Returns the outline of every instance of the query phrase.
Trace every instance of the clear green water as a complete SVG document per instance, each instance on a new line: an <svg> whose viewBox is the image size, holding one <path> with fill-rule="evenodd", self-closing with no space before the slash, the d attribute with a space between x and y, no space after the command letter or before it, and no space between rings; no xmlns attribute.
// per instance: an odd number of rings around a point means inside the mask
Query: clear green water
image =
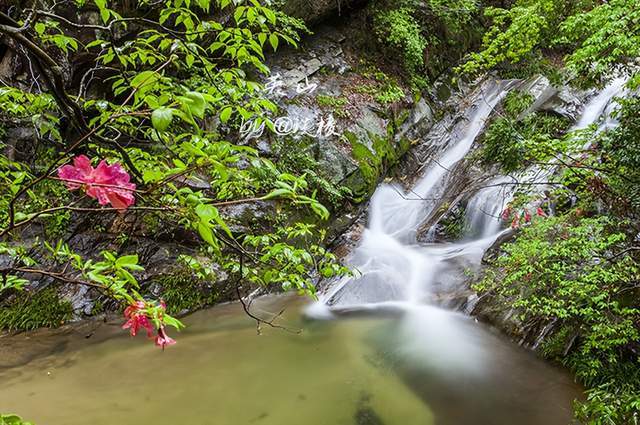
<svg viewBox="0 0 640 425"><path fill-rule="evenodd" d="M262 335L237 304L216 307L185 318L188 328L177 336L178 344L162 352L139 336L135 341L119 330L116 323L99 327L88 340L81 331L53 338L48 354L18 366L0 362L0 412L16 412L39 425L166 425L171 424L214 425L434 425L567 425L571 419L571 401L581 392L564 373L547 365L469 319L436 313L321 321L306 320L299 314L303 301L297 298L275 297L255 302L255 311L277 312L287 307L279 322L301 333L263 327ZM16 338L0 338L0 354L18 359L29 344L24 335Z"/></svg>

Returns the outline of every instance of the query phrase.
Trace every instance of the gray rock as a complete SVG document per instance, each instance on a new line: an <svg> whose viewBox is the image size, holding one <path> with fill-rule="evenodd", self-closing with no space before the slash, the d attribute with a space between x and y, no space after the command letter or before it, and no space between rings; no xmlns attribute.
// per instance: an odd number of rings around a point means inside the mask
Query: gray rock
<svg viewBox="0 0 640 425"><path fill-rule="evenodd" d="M573 89L566 86L558 87L553 86L549 80L543 76L537 76L523 82L519 89L532 95L535 99L531 106L521 113L518 120L529 114L536 111L544 111L553 113L565 117L574 122L577 120L586 98L590 92L587 92Z"/></svg>
<svg viewBox="0 0 640 425"><path fill-rule="evenodd" d="M327 176L330 181L336 184L343 182L348 176L356 171L358 167L354 160L346 153L333 143L326 140L320 139L314 148L316 152L317 167L322 175Z"/></svg>

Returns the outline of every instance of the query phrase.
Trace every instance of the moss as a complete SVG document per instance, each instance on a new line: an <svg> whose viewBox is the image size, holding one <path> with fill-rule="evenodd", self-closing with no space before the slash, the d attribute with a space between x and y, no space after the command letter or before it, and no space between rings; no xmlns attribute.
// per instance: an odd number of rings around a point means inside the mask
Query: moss
<svg viewBox="0 0 640 425"><path fill-rule="evenodd" d="M215 303L219 297L219 293L213 288L208 287L204 281L196 277L188 269L178 269L155 280L162 288L162 297L167 305L167 312L170 314L178 314L187 311L192 311Z"/></svg>
<svg viewBox="0 0 640 425"><path fill-rule="evenodd" d="M394 122L395 128L398 128L403 125L410 116L411 116L411 112L407 109L404 109L394 117Z"/></svg>
<svg viewBox="0 0 640 425"><path fill-rule="evenodd" d="M20 293L13 299L0 306L0 329L11 330L31 330L42 327L56 327L71 319L73 315L73 311L71 303L65 300L61 300L54 288L48 288L34 293Z"/></svg>
<svg viewBox="0 0 640 425"><path fill-rule="evenodd" d="M347 103L347 99L345 97L341 97L326 95L319 95L316 97L316 101L319 106L332 109L334 115L340 118L349 118L349 113L346 108Z"/></svg>
<svg viewBox="0 0 640 425"><path fill-rule="evenodd" d="M442 237L446 240L458 240L464 236L469 230L466 221L465 208L455 208L446 215L446 211L449 210L449 203L441 206L441 211L445 214L438 224L441 226Z"/></svg>
<svg viewBox="0 0 640 425"><path fill-rule="evenodd" d="M409 140L405 139L401 139L398 144L394 143L394 134L391 126L389 127L387 137L383 137L369 133L369 137L372 141L372 148L360 142L355 134L350 132L345 132L344 137L351 145L353 158L357 161L359 166L360 176L351 176L348 180L348 184L354 193L354 201L360 202L368 197L375 189L381 176L383 176L388 168L395 164L400 157L407 151L410 146Z"/></svg>

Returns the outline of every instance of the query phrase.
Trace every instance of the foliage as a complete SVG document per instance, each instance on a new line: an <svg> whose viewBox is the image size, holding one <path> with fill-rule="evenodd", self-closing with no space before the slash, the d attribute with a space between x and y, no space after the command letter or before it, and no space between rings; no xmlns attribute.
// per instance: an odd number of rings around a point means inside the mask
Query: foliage
<svg viewBox="0 0 640 425"><path fill-rule="evenodd" d="M610 382L587 391L587 398L585 403L577 403L576 407L578 419L586 423L596 425L623 424L635 424L639 423L640 406L640 398L637 387L627 384L620 385L618 382ZM636 367L635 375L628 376L625 380L633 381L637 381L637 366L632 365Z"/></svg>
<svg viewBox="0 0 640 425"><path fill-rule="evenodd" d="M437 79L479 42L482 34L482 24L477 20L483 2L475 0L430 0L426 1L408 0L393 1L389 0L378 0L369 4L369 9L373 26L372 30L378 39L378 43L386 55L398 59L398 64L402 69L404 76L414 90L426 90Z"/></svg>
<svg viewBox="0 0 640 425"><path fill-rule="evenodd" d="M493 22L484 35L482 49L478 52L470 53L458 70L464 74L477 75L487 70L507 67L513 64L522 64L528 61L535 62L540 60L541 54L553 49L559 54L566 54L566 66L578 79L581 84L599 83L609 78L616 69L631 72L634 59L640 52L640 28L637 23L640 12L635 0L616 0L605 2L597 2L590 0L516 0L511 8L486 7L484 13Z"/></svg>
<svg viewBox="0 0 640 425"><path fill-rule="evenodd" d="M636 0L612 0L599 4L595 7L587 11L582 11L571 16L563 22L560 31L562 36L555 42L565 45L576 47L567 58L567 67L588 82L599 82L608 78L613 71L622 69L629 65L633 65L633 58L640 56L640 11Z"/></svg>
<svg viewBox="0 0 640 425"><path fill-rule="evenodd" d="M566 151L571 144L572 139L559 139L558 137L568 124L566 120L557 116L543 113L533 113L518 121L513 117L507 116L499 117L492 122L484 135L482 153L482 157L486 163L499 163L505 173L510 173L523 168L535 162L545 162ZM512 113L522 109L524 104L515 104L515 100L511 99L511 104L507 103L506 108Z"/></svg>
<svg viewBox="0 0 640 425"><path fill-rule="evenodd" d="M351 190L345 186L340 186L332 181L333 176L323 175L322 170L317 167L317 160L314 158L315 150L319 148L318 144L314 142L310 142L304 138L300 141L288 140L282 140L276 141L273 145L274 154L281 169L285 172L297 175L304 175L310 189L318 194L318 200L330 207L336 208L343 203L346 199L351 197Z"/></svg>
<svg viewBox="0 0 640 425"><path fill-rule="evenodd" d="M414 10L408 7L403 7L379 13L375 16L375 23L376 33L382 43L389 45L390 47L399 49L402 53L402 58L405 65L410 72L415 73L424 66L424 52L427 46L427 41L421 33L421 29L418 23L414 17Z"/></svg>
<svg viewBox="0 0 640 425"><path fill-rule="evenodd" d="M401 100L406 96L403 89L397 85L390 82L383 86L381 90L375 94L375 98L379 103L384 104L388 104L397 102Z"/></svg>
<svg viewBox="0 0 640 425"><path fill-rule="evenodd" d="M378 103L385 105L394 103L402 100L405 96L405 92L395 79L374 67L373 70L367 70L363 71L363 76L376 80L373 82L367 83L355 86L354 91L372 96Z"/></svg>
<svg viewBox="0 0 640 425"><path fill-rule="evenodd" d="M135 233L135 223L161 223L163 229L181 229L193 238L199 237L198 255L192 257L189 266L199 273L216 263L241 277L236 283L276 284L313 295L316 276L346 271L322 247L323 231L305 221L323 222L330 212L318 199L320 176L310 184L304 176L284 172L251 146L234 144L242 121L254 120L272 131L276 105L267 98L261 82L269 74L265 55L285 44L295 46L304 24L256 0L138 1L135 8L120 2L87 0L70 3L35 1L35 10L17 7L2 15L1 33L26 52L23 65L39 83L27 88L11 81L0 90L0 120L4 126L27 125L33 128L40 141L34 155L0 156L0 235L3 241L2 294L25 287L25 273L40 275L48 284L85 285L126 308L128 323L154 323L161 346L169 345L164 326L183 326L166 312L165 302L152 299L136 278L144 271L134 253L80 253L64 243L64 226L84 222L98 230L116 222L125 227L118 234ZM273 226L233 232L222 207L259 202L270 206L272 217ZM67 81L59 64L75 63L81 55L88 68L82 81ZM75 167L64 165L75 158ZM84 17L96 18L88 24ZM66 189L82 189L73 194ZM97 197L102 207L89 197Z"/></svg>
<svg viewBox="0 0 640 425"><path fill-rule="evenodd" d="M516 241L503 246L504 255L498 257L476 288L483 291L491 291L500 299L517 310L523 323L554 324L556 348L546 347L546 356L556 357L572 368L581 381L593 387L586 404L579 407L578 414L589 419L589 423L628 423L623 421L606 422L606 418L629 418L638 414L637 396L639 388L637 379L631 379L627 373L615 372L625 367L637 371L638 363L637 348L640 337L640 307L637 302L637 288L635 284L640 276L640 269L632 251L627 250L628 240L624 223L605 216L590 218L576 217L575 213L563 216L534 220L533 225L523 228ZM620 383L630 387L624 391ZM617 398L625 393L627 398Z"/></svg>
<svg viewBox="0 0 640 425"><path fill-rule="evenodd" d="M273 266L268 268L251 266L242 268L242 263L231 262L224 265L232 273L241 273L242 277L261 286L278 284L285 290L295 290L301 294L307 294L315 297L315 288L312 275L310 275L309 270L316 270L321 277L328 278L347 273L347 269L337 263L335 255L320 246L313 243L315 225L310 224L297 223L293 226L285 227L273 234L260 236L246 235L241 243L244 247L253 251L255 256L259 258L261 263L265 263ZM298 248L288 241L305 241L305 249Z"/></svg>
<svg viewBox="0 0 640 425"><path fill-rule="evenodd" d="M555 205L557 216L541 220L535 217L531 226L525 226L513 243L504 246L503 254L489 267L477 289L494 293L502 304L519 312L523 324L532 327L549 326L550 332L542 346L542 353L567 365L587 387L587 400L576 403L576 416L582 423L597 424L637 423L640 415L638 356L640 336L640 307L638 300L637 218L638 214L638 153L640 101L633 95L625 99L617 99L621 107L614 113L619 125L607 131L596 131L596 126L568 134L560 141L553 141L550 147L559 170L557 176L562 184L547 195L547 200ZM517 107L491 126L486 138L493 139L494 152L506 168L515 170L526 165L519 157L527 158L530 154L520 146L514 146L506 140L517 140L518 134L543 135L546 131L544 126L528 130L521 127L527 121L507 123L522 107ZM544 160L544 150L530 157L538 160Z"/></svg>
<svg viewBox="0 0 640 425"><path fill-rule="evenodd" d="M522 113L530 107L533 103L535 99L533 95L529 93L522 91L517 90L513 90L508 93L505 97L504 102L504 109L506 114L512 118L516 118Z"/></svg>
<svg viewBox="0 0 640 425"><path fill-rule="evenodd" d="M167 313L172 314L179 314L187 311L191 311L215 303L219 295L215 288L206 288L207 283L189 270L185 268L172 271L155 280L155 283L160 284L162 296L167 305Z"/></svg>
<svg viewBox="0 0 640 425"><path fill-rule="evenodd" d="M461 30L461 26L469 23L474 15L478 10L480 2L476 0L428 0L428 6L430 10L434 15L442 20L445 26L456 32Z"/></svg>
<svg viewBox="0 0 640 425"><path fill-rule="evenodd" d="M34 425L30 422L24 421L22 418L16 415L12 414L0 414L0 425Z"/></svg>
<svg viewBox="0 0 640 425"><path fill-rule="evenodd" d="M620 125L611 131L603 133L596 142L600 149L600 155L595 159L600 167L604 167L607 171L605 175L605 183L615 195L615 200L620 207L626 206L637 212L640 208L640 97L634 96L618 100L621 106L616 113L616 118Z"/></svg>
<svg viewBox="0 0 640 425"><path fill-rule="evenodd" d="M354 158L358 161L361 179L365 180L358 184L349 186L354 187L354 195L361 198L366 196L373 192L378 182L380 176L384 175L384 171L396 163L396 162L409 147L409 141L405 139L399 140L399 147L394 147L395 141L391 138L369 134L373 142L371 148L359 141L355 134L349 132L345 132L344 137L350 144Z"/></svg>
<svg viewBox="0 0 640 425"><path fill-rule="evenodd" d="M521 61L530 54L533 49L541 44L550 26L549 16L554 14L556 1L551 0L517 1L515 6L510 9L494 8L492 7L485 9L485 15L492 20L493 24L483 36L483 49L479 52L471 53L467 61L459 68L462 72L470 74L477 74L488 69L494 68L503 63L516 63Z"/></svg>

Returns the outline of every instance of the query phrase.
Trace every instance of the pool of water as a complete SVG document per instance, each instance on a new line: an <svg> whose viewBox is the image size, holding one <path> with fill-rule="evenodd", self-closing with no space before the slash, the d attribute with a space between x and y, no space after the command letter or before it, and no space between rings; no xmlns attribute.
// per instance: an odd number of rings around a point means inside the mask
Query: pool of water
<svg viewBox="0 0 640 425"><path fill-rule="evenodd" d="M188 327L175 336L179 343L162 351L140 337L132 339L115 323L99 326L88 339L84 331L50 338L48 354L33 358L16 353L12 355L29 360L7 364L0 362L0 412L15 412L38 425L109 425L120 424L159 425L191 424L198 425L432 425L566 425L571 423L571 402L582 393L566 373L549 365L467 317L432 307L414 307L387 315L372 314L345 319L324 321L308 319L301 313L306 301L296 297L266 297L253 302L253 311L268 317L285 309L277 322L287 330L263 326L260 334L238 304L223 305L196 313L184 319ZM15 350L29 351L28 335L0 339L3 355Z"/></svg>

